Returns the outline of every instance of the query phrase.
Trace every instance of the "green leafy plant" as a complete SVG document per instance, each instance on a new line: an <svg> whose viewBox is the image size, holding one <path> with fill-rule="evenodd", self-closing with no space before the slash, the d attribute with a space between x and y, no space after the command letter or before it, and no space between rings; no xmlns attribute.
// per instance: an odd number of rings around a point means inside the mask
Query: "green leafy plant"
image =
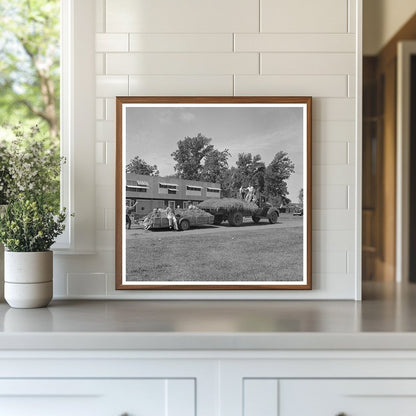
<svg viewBox="0 0 416 416"><path fill-rule="evenodd" d="M8 147L5 141L0 140L0 205L4 205L8 203L9 187L11 182L10 163L11 155Z"/></svg>
<svg viewBox="0 0 416 416"><path fill-rule="evenodd" d="M59 189L60 170L64 159L60 157L58 146L53 144L48 136L40 132L38 125L28 128L20 124L12 127L4 127L0 129L0 204L7 204L19 197L20 193L40 196L58 213L60 200Z"/></svg>
<svg viewBox="0 0 416 416"><path fill-rule="evenodd" d="M7 205L5 212L0 217L0 240L9 251L22 252L32 252L47 251L55 241L56 237L64 231L65 227L66 211L59 209L59 178L62 164L64 160L60 157L58 147L53 145L49 136L41 133L36 125L28 128L21 125L0 129L0 203Z"/></svg>
<svg viewBox="0 0 416 416"><path fill-rule="evenodd" d="M66 212L64 208L59 214L54 214L52 207L46 203L39 197L29 197L22 194L18 198L13 200L8 206L4 214L0 216L0 241L6 246L7 250L15 252L36 252L47 251L55 241L56 237L63 233L65 227L64 223L66 216Z"/></svg>

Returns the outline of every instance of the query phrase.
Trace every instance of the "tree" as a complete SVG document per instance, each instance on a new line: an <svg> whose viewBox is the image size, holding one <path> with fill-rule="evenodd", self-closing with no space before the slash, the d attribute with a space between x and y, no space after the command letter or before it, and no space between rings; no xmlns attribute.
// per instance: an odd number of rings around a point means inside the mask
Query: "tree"
<svg viewBox="0 0 416 416"><path fill-rule="evenodd" d="M0 3L0 87L2 92L0 98L0 107L2 114L7 117L8 124L15 124L23 119L30 120L32 125L37 123L44 126L44 130L49 131L50 137L56 139L59 135L59 82L60 60L59 54L60 32L59 24L60 8L60 0L9 0ZM1 124L6 120L0 120Z"/></svg>
<svg viewBox="0 0 416 416"><path fill-rule="evenodd" d="M175 166L175 170L176 174L179 178L193 180L200 180L203 170L203 165L202 161L214 150L214 146L210 144L212 138L208 138L199 132L196 137L185 137L184 139L177 142L178 148L176 151L171 154L176 163Z"/></svg>
<svg viewBox="0 0 416 416"><path fill-rule="evenodd" d="M231 167L224 172L221 184L222 196L225 197L236 197L238 194L238 186L237 188L234 182L234 179L237 168L234 166Z"/></svg>
<svg viewBox="0 0 416 416"><path fill-rule="evenodd" d="M155 176L159 175L159 171L156 165L151 165L146 162L138 156L137 156L132 159L131 159L129 164L126 167L126 172L129 173L139 174L144 175Z"/></svg>
<svg viewBox="0 0 416 416"><path fill-rule="evenodd" d="M259 155L252 156L252 153L241 153L238 155L238 159L236 163L236 170L234 174L234 185L236 189L239 189L241 186L246 187L250 184L255 187L256 191L263 192L264 188L264 179L265 165L263 161L261 161L261 156Z"/></svg>
<svg viewBox="0 0 416 416"><path fill-rule="evenodd" d="M226 174L228 170L228 159L231 155L228 149L221 151L213 148L205 157L204 163L201 174L200 179L204 181L223 184Z"/></svg>
<svg viewBox="0 0 416 416"><path fill-rule="evenodd" d="M283 151L279 151L274 157L270 164L267 167L265 173L265 190L266 194L269 198L278 196L282 197L286 197L288 194L287 184L286 180L290 178L291 174L295 172L295 166L289 157L287 153Z"/></svg>

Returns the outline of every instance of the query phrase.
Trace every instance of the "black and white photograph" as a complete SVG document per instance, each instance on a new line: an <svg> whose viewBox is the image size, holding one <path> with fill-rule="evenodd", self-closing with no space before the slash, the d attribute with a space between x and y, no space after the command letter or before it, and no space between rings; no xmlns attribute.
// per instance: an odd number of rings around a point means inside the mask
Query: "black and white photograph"
<svg viewBox="0 0 416 416"><path fill-rule="evenodd" d="M310 239L311 99L306 97L117 97L117 189L116 232L117 254L116 259L117 289L311 289Z"/></svg>

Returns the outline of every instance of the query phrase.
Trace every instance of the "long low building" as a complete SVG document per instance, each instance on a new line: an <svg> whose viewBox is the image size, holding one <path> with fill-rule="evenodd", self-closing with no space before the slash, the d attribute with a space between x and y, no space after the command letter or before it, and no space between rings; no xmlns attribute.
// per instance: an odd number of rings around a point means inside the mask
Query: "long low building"
<svg viewBox="0 0 416 416"><path fill-rule="evenodd" d="M135 212L141 216L145 216L155 208L165 208L169 206L172 208L186 208L191 204L196 204L210 198L219 198L221 194L220 184L208 182L181 179L176 177L166 177L141 175L130 173L126 173L126 205L131 207L134 203L138 202L135 208Z"/></svg>

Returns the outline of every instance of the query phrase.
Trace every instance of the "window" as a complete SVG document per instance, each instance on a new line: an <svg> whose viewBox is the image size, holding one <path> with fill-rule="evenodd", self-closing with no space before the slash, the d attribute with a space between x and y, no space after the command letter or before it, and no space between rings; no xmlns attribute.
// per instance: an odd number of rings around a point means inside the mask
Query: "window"
<svg viewBox="0 0 416 416"><path fill-rule="evenodd" d="M201 196L202 194L202 187L194 185L187 185L186 188L186 195L191 196Z"/></svg>
<svg viewBox="0 0 416 416"><path fill-rule="evenodd" d="M203 187L195 186L191 186L187 185L187 190L192 191L196 191L200 192L202 188Z"/></svg>
<svg viewBox="0 0 416 416"><path fill-rule="evenodd" d="M221 190L222 189L218 188L207 187L207 196L214 196L219 197L220 195Z"/></svg>
<svg viewBox="0 0 416 416"><path fill-rule="evenodd" d="M67 207L67 211L76 215L68 218L68 223L65 231L54 246L54 251L59 250L63 254L89 254L95 251L96 184L95 169L96 145L95 141L96 133L96 105L95 42L95 25L91 24L96 19L95 2L79 0L61 0L61 72L60 76L61 84L61 153L67 160L61 175L61 205ZM101 182L101 194L111 192L112 187Z"/></svg>
<svg viewBox="0 0 416 416"><path fill-rule="evenodd" d="M159 193L164 194L176 194L177 192L178 184L164 183L159 183Z"/></svg>
<svg viewBox="0 0 416 416"><path fill-rule="evenodd" d="M126 182L126 191L133 192L139 192L146 193L149 187L149 186L146 182L127 179Z"/></svg>

